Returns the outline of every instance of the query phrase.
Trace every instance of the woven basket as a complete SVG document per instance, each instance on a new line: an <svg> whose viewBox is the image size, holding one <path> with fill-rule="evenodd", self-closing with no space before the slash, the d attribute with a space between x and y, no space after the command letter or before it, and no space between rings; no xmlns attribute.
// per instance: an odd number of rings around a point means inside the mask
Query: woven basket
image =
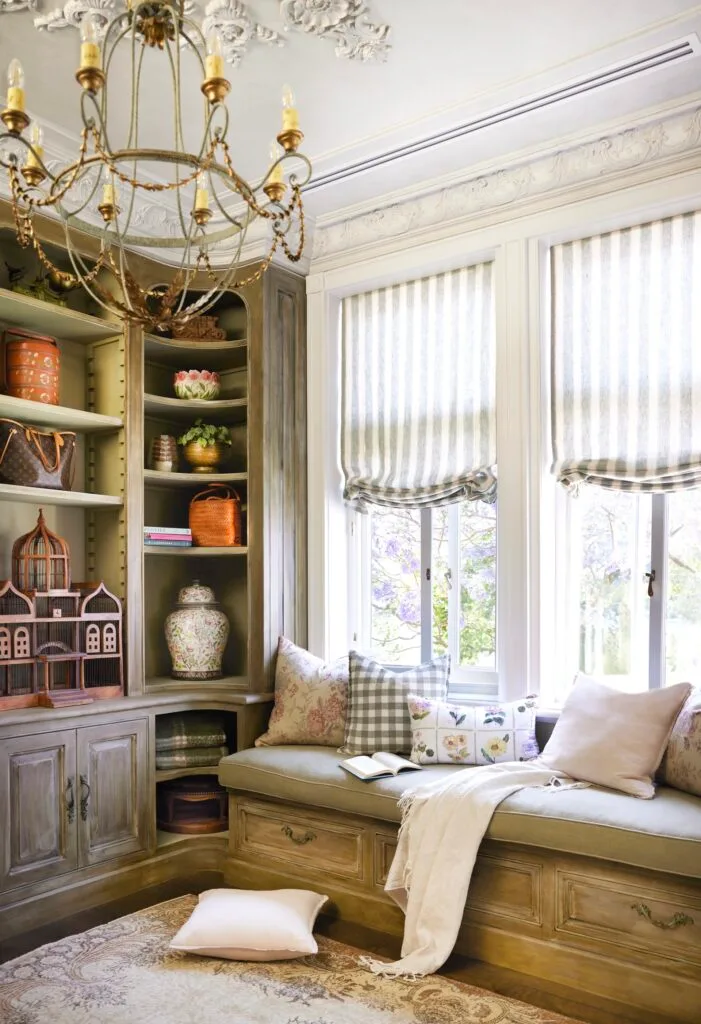
<svg viewBox="0 0 701 1024"><path fill-rule="evenodd" d="M192 497L189 508L189 525L192 532L193 545L205 547L242 546L241 501L236 491L224 484L211 484L208 488Z"/></svg>

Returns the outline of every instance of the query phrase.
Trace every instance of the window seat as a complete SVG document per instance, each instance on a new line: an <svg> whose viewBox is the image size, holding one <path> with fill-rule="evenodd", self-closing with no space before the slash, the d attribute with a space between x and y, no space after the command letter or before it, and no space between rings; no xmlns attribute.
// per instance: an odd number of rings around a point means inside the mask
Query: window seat
<svg viewBox="0 0 701 1024"><path fill-rule="evenodd" d="M595 787L551 793L528 788L511 796L499 806L480 849L456 950L471 957L570 986L576 976L578 989L655 1012L670 1021L698 1024L701 1001L701 798L661 786L653 800L643 800ZM252 888L311 887L330 895L329 913L390 934L401 935L404 916L383 891L395 847L400 814L396 801L406 789L462 769L452 766L429 766L420 772L364 783L339 768L340 755L332 747L278 746L243 750L220 761L219 778L230 794L229 849L226 871L227 885Z"/></svg>

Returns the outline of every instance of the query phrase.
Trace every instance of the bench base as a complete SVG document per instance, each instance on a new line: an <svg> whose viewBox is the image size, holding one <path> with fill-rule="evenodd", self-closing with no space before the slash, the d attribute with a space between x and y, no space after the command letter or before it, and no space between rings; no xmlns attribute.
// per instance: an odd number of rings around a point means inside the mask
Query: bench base
<svg viewBox="0 0 701 1024"><path fill-rule="evenodd" d="M455 951L481 961L620 1002L627 1008L650 1010L671 1021L698 1024L701 1001L701 883L672 875L623 867L609 861L569 855L503 842L482 842ZM402 935L403 915L383 889L396 844L397 826L391 823L232 793L229 807L230 839L224 877L230 886L255 888L304 887L326 892L331 900L323 912L386 934Z"/></svg>

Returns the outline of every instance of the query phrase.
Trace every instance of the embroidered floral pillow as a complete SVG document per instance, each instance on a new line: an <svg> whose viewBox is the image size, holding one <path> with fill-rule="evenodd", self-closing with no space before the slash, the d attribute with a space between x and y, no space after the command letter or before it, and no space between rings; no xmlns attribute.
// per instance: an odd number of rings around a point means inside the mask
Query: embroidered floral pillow
<svg viewBox="0 0 701 1024"><path fill-rule="evenodd" d="M670 786L701 797L701 689L695 689L688 697L679 714L673 728L659 774L660 780Z"/></svg>
<svg viewBox="0 0 701 1024"><path fill-rule="evenodd" d="M291 744L311 744L337 747L343 742L348 698L348 656L328 664L285 638L279 637L275 677L275 700L267 732L254 741L256 746Z"/></svg>
<svg viewBox="0 0 701 1024"><path fill-rule="evenodd" d="M535 718L536 698L530 697L514 702L481 706L456 704L431 700L411 694L408 699L412 736L411 760L419 764L450 763L470 765L483 765L506 761L522 761L536 757L539 751L535 735Z"/></svg>

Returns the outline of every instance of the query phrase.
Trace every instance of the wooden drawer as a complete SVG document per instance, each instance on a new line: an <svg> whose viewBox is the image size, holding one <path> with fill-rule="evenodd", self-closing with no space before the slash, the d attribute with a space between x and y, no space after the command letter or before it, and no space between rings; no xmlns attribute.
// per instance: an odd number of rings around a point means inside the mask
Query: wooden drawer
<svg viewBox="0 0 701 1024"><path fill-rule="evenodd" d="M282 807L257 801L239 801L237 806L234 848L238 855L256 859L269 858L284 862L291 867L324 871L360 880L364 878L363 843L364 830L360 827L344 823L318 814L295 811L288 812Z"/></svg>
<svg viewBox="0 0 701 1024"><path fill-rule="evenodd" d="M386 882L391 864L397 847L397 834L375 833L373 839L373 878L374 884L383 888Z"/></svg>
<svg viewBox="0 0 701 1024"><path fill-rule="evenodd" d="M503 918L538 926L542 925L542 912L543 868L541 862L529 857L518 857L508 858L502 855L495 857L482 852L477 859L466 903L466 917L471 918L486 916L491 919Z"/></svg>
<svg viewBox="0 0 701 1024"><path fill-rule="evenodd" d="M557 871L557 934L561 941L591 947L592 941L609 943L648 954L667 957L691 964L701 964L701 890L696 894L663 889L652 889L618 880L589 877L566 871Z"/></svg>

